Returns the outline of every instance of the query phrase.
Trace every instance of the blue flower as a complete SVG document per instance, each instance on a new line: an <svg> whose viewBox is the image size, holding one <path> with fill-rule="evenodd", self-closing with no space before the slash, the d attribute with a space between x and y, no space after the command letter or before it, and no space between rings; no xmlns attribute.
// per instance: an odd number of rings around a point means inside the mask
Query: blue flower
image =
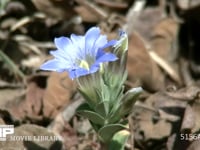
<svg viewBox="0 0 200 150"><path fill-rule="evenodd" d="M116 40L112 40L108 42L107 38L105 35L101 35L100 30L98 27L92 27L86 32L85 36L80 36L73 34L72 34L70 38L64 37L55 38L54 42L57 48L58 49L54 51L50 51L50 54L54 56L54 59L48 61L43 64L40 68L43 70L55 71L60 72L67 71L72 79L82 76L94 73L98 71L101 63L114 61L118 59L115 54L110 53L103 50L106 48L115 45L117 41Z"/></svg>

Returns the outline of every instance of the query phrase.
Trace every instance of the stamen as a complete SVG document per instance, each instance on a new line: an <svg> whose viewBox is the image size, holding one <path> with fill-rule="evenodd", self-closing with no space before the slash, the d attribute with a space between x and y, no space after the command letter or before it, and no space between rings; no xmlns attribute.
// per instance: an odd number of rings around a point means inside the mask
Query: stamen
<svg viewBox="0 0 200 150"><path fill-rule="evenodd" d="M100 70L99 68L100 73L104 73L104 68L103 63L100 63Z"/></svg>
<svg viewBox="0 0 200 150"><path fill-rule="evenodd" d="M79 65L80 67L85 69L89 70L89 65L85 60L81 60L81 61Z"/></svg>

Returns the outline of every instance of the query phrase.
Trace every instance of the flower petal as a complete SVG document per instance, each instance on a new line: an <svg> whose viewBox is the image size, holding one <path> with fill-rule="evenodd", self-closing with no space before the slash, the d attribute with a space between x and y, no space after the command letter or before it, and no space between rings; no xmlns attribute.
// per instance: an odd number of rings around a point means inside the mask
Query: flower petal
<svg viewBox="0 0 200 150"><path fill-rule="evenodd" d="M98 71L100 66L99 64L95 64L91 66L90 70L87 70L83 68L79 68L71 70L68 70L70 78L72 79L77 78L81 76L82 76L94 73Z"/></svg>
<svg viewBox="0 0 200 150"><path fill-rule="evenodd" d="M91 28L86 32L85 39L85 54L89 54L93 55L95 52L94 50L93 52L93 47L96 41L100 35L100 29L97 27L93 27Z"/></svg>
<svg viewBox="0 0 200 150"><path fill-rule="evenodd" d="M84 36L80 36L73 34L72 33L70 37L72 41L72 43L76 46L78 46L76 47L80 50L78 51L81 51L85 49L85 37Z"/></svg>
<svg viewBox="0 0 200 150"><path fill-rule="evenodd" d="M63 51L59 50L55 50L48 52L53 56L58 59L63 59L65 57L65 53Z"/></svg>
<svg viewBox="0 0 200 150"><path fill-rule="evenodd" d="M69 73L70 78L74 79L75 78L79 78L77 77L83 76L89 74L89 71L83 68L78 68L76 69L70 70L68 71Z"/></svg>
<svg viewBox="0 0 200 150"><path fill-rule="evenodd" d="M64 51L65 55L68 56L68 55L72 57L70 58L76 58L77 56L77 52L80 50L76 50L78 49L73 45L71 40L69 38L65 37L58 37L60 38L55 38L54 40L55 44L58 49L59 50Z"/></svg>
<svg viewBox="0 0 200 150"><path fill-rule="evenodd" d="M114 61L118 59L114 54L110 53L106 53L103 49L116 44L116 40L113 40L108 42L106 36L100 34L100 29L97 27L92 27L86 32L85 36L81 36L73 34L69 38L62 36L64 37L55 38L54 41L57 48L57 50L51 51L49 53L55 57L53 60L50 60L45 63L41 66L41 69L45 70L56 71L60 72L63 71L67 71L69 74L71 78L75 78L89 74L94 73L99 70L100 66L100 63L105 62ZM86 62L88 65L87 69L80 67L80 62Z"/></svg>
<svg viewBox="0 0 200 150"><path fill-rule="evenodd" d="M61 72L65 70L67 66L66 67L65 63L63 63L59 60L55 59L51 59L53 60L50 60L46 62L40 66L40 69L45 70L52 71L56 71Z"/></svg>
<svg viewBox="0 0 200 150"><path fill-rule="evenodd" d="M75 48L76 50L76 59L84 59L85 57L84 58L85 54L85 37L84 36L80 36L73 34L72 33L70 37L72 42L72 43L74 47L73 51Z"/></svg>
<svg viewBox="0 0 200 150"><path fill-rule="evenodd" d="M103 49L104 49L114 45L119 41L116 40L112 40L107 43L102 47L100 48Z"/></svg>
<svg viewBox="0 0 200 150"><path fill-rule="evenodd" d="M98 63L96 63L92 65L90 69L90 72L91 74L97 72L99 70L100 66L100 64Z"/></svg>
<svg viewBox="0 0 200 150"><path fill-rule="evenodd" d="M55 51L50 51L50 54L54 56L55 58L59 60L59 59L63 61L67 64L73 64L74 61L73 58L70 57L70 55L66 55L64 51L60 50L53 50Z"/></svg>
<svg viewBox="0 0 200 150"><path fill-rule="evenodd" d="M66 37L62 37L64 36L57 38L54 39L54 42L57 48L61 50L66 50L68 45L71 45L71 41Z"/></svg>
<svg viewBox="0 0 200 150"><path fill-rule="evenodd" d="M93 48L93 49L97 51L98 49L107 44L108 40L107 41L107 36L104 35L100 35L98 39L97 39ZM96 55L96 52L95 53Z"/></svg>
<svg viewBox="0 0 200 150"><path fill-rule="evenodd" d="M106 52L101 49L100 49L97 51L96 58L97 59L104 55Z"/></svg>
<svg viewBox="0 0 200 150"><path fill-rule="evenodd" d="M106 62L114 61L118 59L116 55L111 53L105 53L105 54L98 58L95 63L99 63Z"/></svg>

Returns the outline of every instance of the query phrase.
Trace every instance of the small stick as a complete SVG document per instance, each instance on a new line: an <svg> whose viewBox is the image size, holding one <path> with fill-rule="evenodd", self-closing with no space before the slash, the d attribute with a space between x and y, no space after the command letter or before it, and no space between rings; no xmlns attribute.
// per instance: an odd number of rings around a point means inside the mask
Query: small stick
<svg viewBox="0 0 200 150"><path fill-rule="evenodd" d="M128 6L128 4L127 3L117 2L110 1L104 0L95 0L96 3L104 5L109 7L116 8L127 8Z"/></svg>
<svg viewBox="0 0 200 150"><path fill-rule="evenodd" d="M151 50L150 49L149 54L154 61L163 69L167 72L170 77L179 84L181 84L181 79L180 77L172 67L164 60L153 51Z"/></svg>
<svg viewBox="0 0 200 150"><path fill-rule="evenodd" d="M134 150L134 131L133 127L134 129L134 124L133 120L131 116L128 117L129 127L131 139L131 150Z"/></svg>

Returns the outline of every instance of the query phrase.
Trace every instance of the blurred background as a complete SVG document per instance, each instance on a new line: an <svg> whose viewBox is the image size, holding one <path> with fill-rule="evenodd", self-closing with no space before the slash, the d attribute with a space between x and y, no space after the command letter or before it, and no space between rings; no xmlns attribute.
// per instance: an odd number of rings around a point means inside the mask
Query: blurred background
<svg viewBox="0 0 200 150"><path fill-rule="evenodd" d="M0 0L0 124L11 124L15 125L15 135L45 135L50 134L59 136L63 142L54 141L46 142L28 142L24 141L16 142L0 142L1 149L10 149L14 147L39 150L49 149L78 150L96 150L101 149L95 134L87 120L76 115L75 110L84 101L77 92L75 83L69 79L67 73L46 72L39 70L40 65L50 58L49 51L56 49L53 42L55 37L64 36L69 36L73 33L83 35L91 26L99 26L104 34L108 35L109 39L116 38L118 33L119 29L125 30L129 36L129 46L127 67L128 71L128 79L126 83L126 89L140 86L145 90L135 105L130 116L132 133L134 136L135 145L133 146L130 138L126 145L126 149L130 150L134 147L138 150L199 150L200 144L198 135L200 130L200 105L199 100L200 82L200 0Z"/></svg>

